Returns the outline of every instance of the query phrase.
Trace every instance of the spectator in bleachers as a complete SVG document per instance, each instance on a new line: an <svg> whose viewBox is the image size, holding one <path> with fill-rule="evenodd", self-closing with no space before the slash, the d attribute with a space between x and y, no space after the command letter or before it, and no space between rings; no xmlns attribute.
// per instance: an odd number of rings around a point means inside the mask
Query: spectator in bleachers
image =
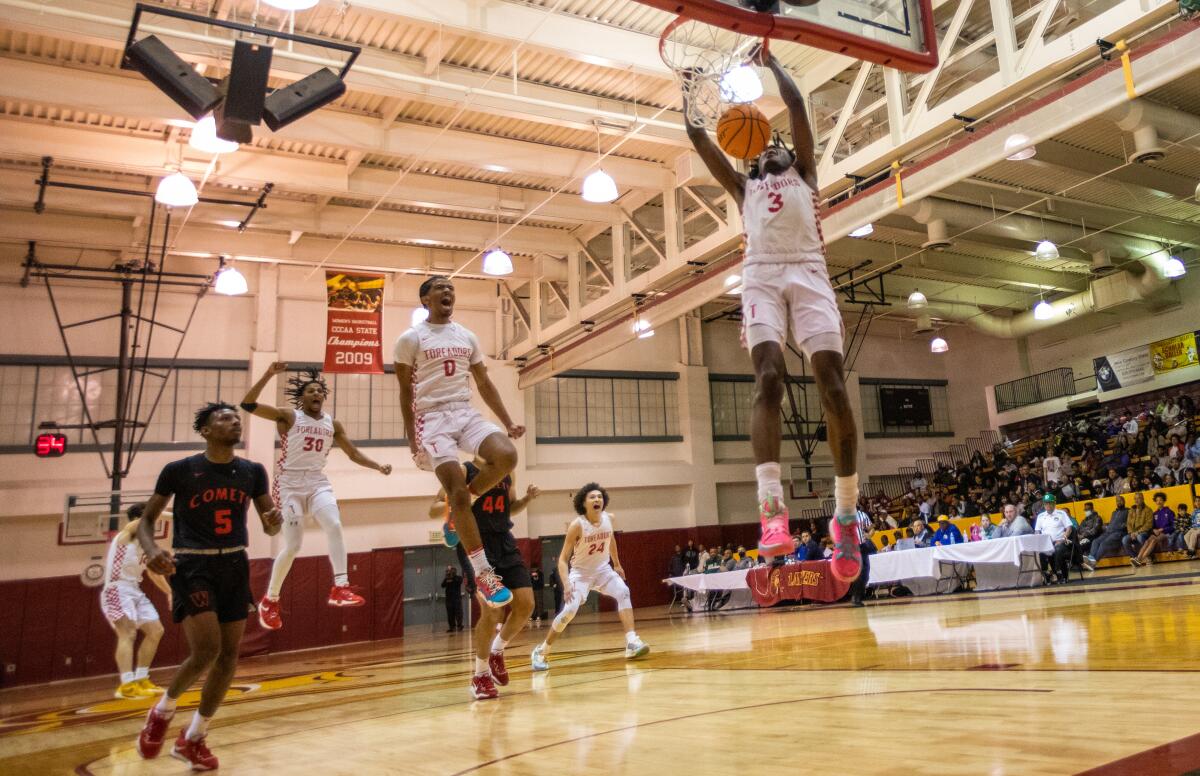
<svg viewBox="0 0 1200 776"><path fill-rule="evenodd" d="M1080 523L1077 530L1078 542L1081 552L1087 553L1092 542L1104 532L1104 523L1099 514L1095 512L1093 502L1085 502L1085 517Z"/></svg>
<svg viewBox="0 0 1200 776"><path fill-rule="evenodd" d="M1003 520L996 530L994 538L1004 538L1032 534L1033 529L1026 518L1019 514L1016 506L1010 503L1003 506Z"/></svg>
<svg viewBox="0 0 1200 776"><path fill-rule="evenodd" d="M1128 534L1127 526L1128 512L1125 506L1125 498L1119 495L1116 499L1116 507L1103 533L1091 542L1089 547L1082 560L1082 564L1088 571L1094 571L1096 562L1105 557L1116 554L1122 547Z"/></svg>
<svg viewBox="0 0 1200 776"><path fill-rule="evenodd" d="M1176 506L1175 514L1174 531L1172 535L1169 549L1177 551L1184 551L1187 549L1186 544L1186 533L1191 527L1191 516L1186 504L1181 503Z"/></svg>
<svg viewBox="0 0 1200 776"><path fill-rule="evenodd" d="M1052 447L1042 461L1045 483L1047 488L1054 488L1058 485L1062 476L1062 461L1055 453Z"/></svg>
<svg viewBox="0 0 1200 776"><path fill-rule="evenodd" d="M1166 495L1160 492L1153 496L1155 508L1150 534L1142 545L1137 557L1131 560L1135 566L1142 566L1153 562L1153 554L1169 547L1175 528L1175 516L1173 510L1166 506Z"/></svg>
<svg viewBox="0 0 1200 776"><path fill-rule="evenodd" d="M947 515L943 514L938 517L938 530L934 533L932 541L933 546L943 546L964 543L963 536L959 528L950 522L950 518Z"/></svg>
<svg viewBox="0 0 1200 776"><path fill-rule="evenodd" d="M1163 411L1160 417L1168 426L1173 425L1179 420L1181 413L1181 408L1174 398L1167 400Z"/></svg>
<svg viewBox="0 0 1200 776"><path fill-rule="evenodd" d="M927 482L923 474L919 473L910 480L910 487L914 492L918 492L927 487Z"/></svg>
<svg viewBox="0 0 1200 776"><path fill-rule="evenodd" d="M1141 547L1151 535L1153 524L1153 514L1145 503L1143 494L1139 492L1134 495L1134 505L1129 510L1127 525L1127 535L1123 543L1124 548L1131 560L1136 561Z"/></svg>
<svg viewBox="0 0 1200 776"><path fill-rule="evenodd" d="M1053 551L1047 555L1043 555L1043 569L1051 571L1061 583L1069 582L1069 565L1073 552L1073 540L1074 527L1066 512L1057 508L1057 502L1052 494L1047 493L1043 498L1043 511L1036 520L1035 533L1049 535L1053 543Z"/></svg>
<svg viewBox="0 0 1200 776"><path fill-rule="evenodd" d="M1197 553L1197 544L1200 543L1200 499L1193 497L1192 501L1193 509L1191 516L1189 527L1184 536L1184 542L1189 558L1195 558Z"/></svg>
<svg viewBox="0 0 1200 776"><path fill-rule="evenodd" d="M927 525L924 520L918 519L913 522L912 529L912 537L914 541L914 547L919 548L924 548L932 546L934 534L929 530Z"/></svg>

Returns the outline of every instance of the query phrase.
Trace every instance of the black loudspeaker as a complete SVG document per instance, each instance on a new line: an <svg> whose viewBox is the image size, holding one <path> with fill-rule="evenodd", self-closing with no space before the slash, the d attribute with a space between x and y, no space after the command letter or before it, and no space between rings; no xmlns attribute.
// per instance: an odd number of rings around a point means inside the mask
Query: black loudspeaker
<svg viewBox="0 0 1200 776"><path fill-rule="evenodd" d="M816 437L818 442L828 442L828 430L826 425L823 423L819 425L816 431Z"/></svg>
<svg viewBox="0 0 1200 776"><path fill-rule="evenodd" d="M129 64L154 84L197 121L211 112L221 99L221 95L217 88L171 50L158 38L152 35L130 46L125 53Z"/></svg>
<svg viewBox="0 0 1200 776"><path fill-rule="evenodd" d="M271 46L239 40L235 44L225 98L222 108L222 118L227 122L238 122L252 126L258 125L261 121L273 50Z"/></svg>
<svg viewBox="0 0 1200 776"><path fill-rule="evenodd" d="M346 85L334 72L326 67L313 73L300 81L276 90L266 98L263 120L273 132L295 121L342 96L346 90Z"/></svg>

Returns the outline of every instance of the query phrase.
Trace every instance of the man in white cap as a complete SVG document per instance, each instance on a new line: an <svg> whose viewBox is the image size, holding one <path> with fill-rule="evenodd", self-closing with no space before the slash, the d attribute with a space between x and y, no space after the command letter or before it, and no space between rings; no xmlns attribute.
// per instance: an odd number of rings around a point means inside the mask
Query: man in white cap
<svg viewBox="0 0 1200 776"><path fill-rule="evenodd" d="M1070 560L1073 552L1072 538L1075 526L1066 512L1057 508L1056 497L1048 492L1043 497L1043 512L1037 516L1034 533L1050 535L1053 545L1052 553L1043 557L1043 570L1047 571L1047 564L1061 583L1066 583L1069 579Z"/></svg>

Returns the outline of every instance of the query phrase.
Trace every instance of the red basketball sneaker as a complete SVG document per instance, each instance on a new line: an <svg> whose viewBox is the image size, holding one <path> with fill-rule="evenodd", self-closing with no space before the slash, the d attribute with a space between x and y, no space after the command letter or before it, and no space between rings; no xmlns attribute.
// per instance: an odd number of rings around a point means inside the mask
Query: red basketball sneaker
<svg viewBox="0 0 1200 776"><path fill-rule="evenodd" d="M830 567L832 574L843 582L854 582L862 571L862 560L857 515L852 515L848 517L836 516L830 521L830 536L834 544L834 551Z"/></svg>
<svg viewBox="0 0 1200 776"><path fill-rule="evenodd" d="M361 596L357 594L352 586L347 584L342 586L334 585L331 589L328 600L328 605L338 607L357 607L365 605L365 599Z"/></svg>
<svg viewBox="0 0 1200 776"><path fill-rule="evenodd" d="M187 739L186 730L182 728L171 752L172 757L189 763L193 771L216 770L219 766L218 758L207 748L204 737L195 740Z"/></svg>
<svg viewBox="0 0 1200 776"><path fill-rule="evenodd" d="M144 726L138 737L137 746L138 753L142 758L151 759L159 755L164 741L166 730L173 716L163 715L153 706L149 709Z"/></svg>
<svg viewBox="0 0 1200 776"><path fill-rule="evenodd" d="M282 629L282 621L280 613L279 602L265 596L259 601L257 609L260 623L263 628L274 630Z"/></svg>
<svg viewBox="0 0 1200 776"><path fill-rule="evenodd" d="M760 502L761 535L758 548L760 555L768 559L780 555L784 555L792 551L792 544L788 529L789 514L786 506L781 498L772 496Z"/></svg>
<svg viewBox="0 0 1200 776"><path fill-rule="evenodd" d="M509 676L505 665L504 656L502 652L491 651L488 660L488 664L490 672L496 683L502 686L507 686L509 683Z"/></svg>
<svg viewBox="0 0 1200 776"><path fill-rule="evenodd" d="M476 700L493 699L497 698L499 694L497 689L490 674L474 675L471 680L470 691L471 697Z"/></svg>

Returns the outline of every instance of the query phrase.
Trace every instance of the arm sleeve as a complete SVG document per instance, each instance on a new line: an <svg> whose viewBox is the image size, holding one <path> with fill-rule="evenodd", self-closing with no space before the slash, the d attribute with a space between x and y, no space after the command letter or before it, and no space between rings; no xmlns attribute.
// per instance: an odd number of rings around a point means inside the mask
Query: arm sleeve
<svg viewBox="0 0 1200 776"><path fill-rule="evenodd" d="M166 498L170 498L174 494L176 487L178 466L178 462L173 462L166 465L161 471L155 486L155 493Z"/></svg>
<svg viewBox="0 0 1200 776"><path fill-rule="evenodd" d="M259 463L254 463L254 478L252 498L256 498L265 495L269 492L269 479L265 467Z"/></svg>
<svg viewBox="0 0 1200 776"><path fill-rule="evenodd" d="M471 343L472 351L470 358L470 364L474 365L484 361L484 356L481 347L477 338L473 332L468 331L467 333Z"/></svg>
<svg viewBox="0 0 1200 776"><path fill-rule="evenodd" d="M394 352L394 362L405 364L411 366L415 365L416 358L419 348L419 336L416 330L410 328L396 341Z"/></svg>

